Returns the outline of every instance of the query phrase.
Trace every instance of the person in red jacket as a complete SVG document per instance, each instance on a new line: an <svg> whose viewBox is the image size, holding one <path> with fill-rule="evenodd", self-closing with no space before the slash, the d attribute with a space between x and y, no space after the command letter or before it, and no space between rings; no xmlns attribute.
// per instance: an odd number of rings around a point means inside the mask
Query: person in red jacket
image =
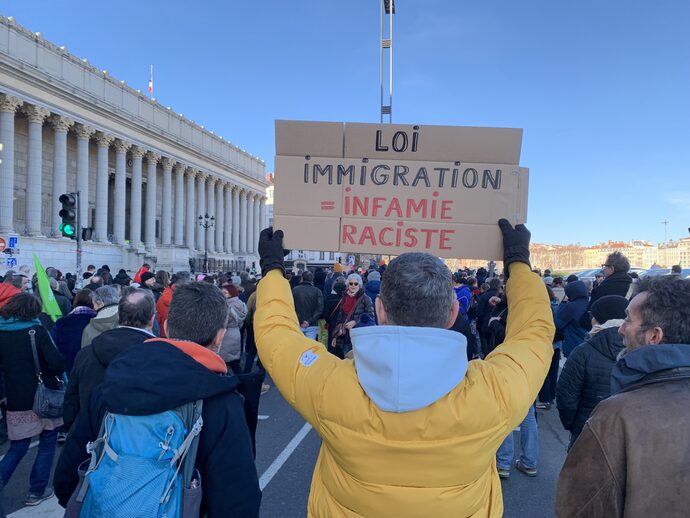
<svg viewBox="0 0 690 518"><path fill-rule="evenodd" d="M8 272L5 277L4 282L0 284L0 307L2 307L14 296L25 291L28 284L28 278L22 274L13 272Z"/></svg>
<svg viewBox="0 0 690 518"><path fill-rule="evenodd" d="M166 287L163 292L156 305L156 315L160 328L161 337L166 339L164 322L168 319L169 306L176 286L190 282L191 277L190 272L182 271L173 275L170 286Z"/></svg>
<svg viewBox="0 0 690 518"><path fill-rule="evenodd" d="M144 263L142 266L135 274L133 281L138 283L140 284L142 283L141 276L144 273L150 271L150 266L148 263Z"/></svg>

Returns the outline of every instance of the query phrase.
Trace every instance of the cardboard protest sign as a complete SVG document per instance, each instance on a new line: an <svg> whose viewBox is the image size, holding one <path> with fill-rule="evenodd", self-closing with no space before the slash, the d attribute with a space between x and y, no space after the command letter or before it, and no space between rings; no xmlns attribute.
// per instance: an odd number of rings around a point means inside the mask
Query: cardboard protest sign
<svg viewBox="0 0 690 518"><path fill-rule="evenodd" d="M392 125L290 121L276 121L275 201L274 210L275 227L285 231L286 246L297 249L371 253L393 255L409 251L424 251L446 258L502 259L502 245L497 220L503 216L515 224L525 222L527 210L528 170L519 166L522 131L518 129Z"/></svg>

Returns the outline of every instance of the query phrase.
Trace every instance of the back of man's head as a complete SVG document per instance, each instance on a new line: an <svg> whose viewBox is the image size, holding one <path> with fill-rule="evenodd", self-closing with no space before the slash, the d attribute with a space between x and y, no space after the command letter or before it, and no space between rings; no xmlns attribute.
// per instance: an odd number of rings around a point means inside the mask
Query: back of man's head
<svg viewBox="0 0 690 518"><path fill-rule="evenodd" d="M676 274L681 274L682 270L681 266L679 265L673 265L671 268L671 273Z"/></svg>
<svg viewBox="0 0 690 518"><path fill-rule="evenodd" d="M627 273L630 269L630 264L628 260L621 252L617 251L608 255L606 262L606 264L612 267L614 272L620 272Z"/></svg>
<svg viewBox="0 0 690 518"><path fill-rule="evenodd" d="M151 327L153 318L155 311L155 301L151 291L138 288L127 290L118 303L118 319L119 325L143 329L147 329Z"/></svg>
<svg viewBox="0 0 690 518"><path fill-rule="evenodd" d="M437 258L427 253L413 252L402 254L390 262L383 277L380 290L380 298L387 315L389 323L394 325L445 328L450 318L453 302L455 298L450 270Z"/></svg>
<svg viewBox="0 0 690 518"><path fill-rule="evenodd" d="M95 297L96 301L101 303L104 306L112 305L118 303L120 298L119 294L116 289L111 286L102 286L95 290Z"/></svg>
<svg viewBox="0 0 690 518"><path fill-rule="evenodd" d="M10 284L16 288L22 289L23 285L23 278L24 276L16 272L7 271L4 282Z"/></svg>
<svg viewBox="0 0 690 518"><path fill-rule="evenodd" d="M191 281L191 276L190 272L186 271L180 271L175 274L175 279L173 283L176 286L182 285L187 283Z"/></svg>
<svg viewBox="0 0 690 518"><path fill-rule="evenodd" d="M690 344L690 280L680 278L676 276L652 276L642 279L637 285L635 297L642 294L646 295L638 309L641 313L643 322L642 327L648 329L658 327L663 330L663 336L662 343L673 344Z"/></svg>
<svg viewBox="0 0 690 518"><path fill-rule="evenodd" d="M302 282L305 283L309 283L313 282L313 274L311 271L307 270L302 275Z"/></svg>
<svg viewBox="0 0 690 518"><path fill-rule="evenodd" d="M502 283L499 277L494 277L489 280L489 285L490 289L499 289Z"/></svg>
<svg viewBox="0 0 690 518"><path fill-rule="evenodd" d="M204 282L191 282L176 287L169 308L167 324L167 336L172 339L189 340L205 347L211 345L219 330L225 329L228 315L227 302L220 289L212 284Z"/></svg>

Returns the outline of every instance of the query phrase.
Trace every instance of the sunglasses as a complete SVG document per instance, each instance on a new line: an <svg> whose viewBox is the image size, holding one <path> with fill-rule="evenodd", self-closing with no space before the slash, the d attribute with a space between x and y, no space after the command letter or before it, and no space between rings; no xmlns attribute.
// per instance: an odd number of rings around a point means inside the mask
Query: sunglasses
<svg viewBox="0 0 690 518"><path fill-rule="evenodd" d="M359 283L357 282L349 282L348 285L351 286L359 286Z"/></svg>

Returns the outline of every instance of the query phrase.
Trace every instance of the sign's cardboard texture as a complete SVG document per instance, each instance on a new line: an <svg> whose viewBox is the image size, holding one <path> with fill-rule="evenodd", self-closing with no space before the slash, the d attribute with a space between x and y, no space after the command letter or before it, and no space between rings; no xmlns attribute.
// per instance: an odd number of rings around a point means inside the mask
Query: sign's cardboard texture
<svg viewBox="0 0 690 518"><path fill-rule="evenodd" d="M395 255L409 251L425 251L441 257L502 259L502 245L497 220L503 216L514 224L526 222L528 170L519 166L522 131L518 129L392 125L290 121L276 121L276 145L274 218L276 228L284 229L286 246L295 249L369 253Z"/></svg>

